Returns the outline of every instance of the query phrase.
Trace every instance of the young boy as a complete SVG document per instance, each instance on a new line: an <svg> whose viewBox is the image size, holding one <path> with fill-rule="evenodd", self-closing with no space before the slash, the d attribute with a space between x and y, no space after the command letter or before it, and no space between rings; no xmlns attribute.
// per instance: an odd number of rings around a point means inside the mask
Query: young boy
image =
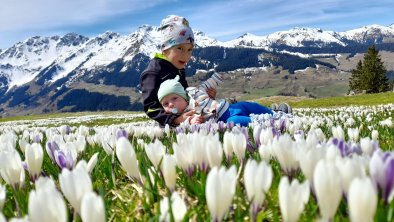
<svg viewBox="0 0 394 222"><path fill-rule="evenodd" d="M194 37L193 32L189 25L188 21L183 17L174 15L170 15L162 20L159 30L161 31L162 39L160 48L163 53L156 53L155 57L150 62L148 66L141 75L140 80L144 110L148 116L156 121L162 126L168 124L171 126L176 126L194 114L193 110L183 113L177 114L165 112L157 97L157 93L161 83L169 79L174 79L177 75L179 78L179 82L183 89L187 89L188 85L185 75L185 66L191 58L194 45ZM212 89L208 89L207 92L210 97L214 98L216 94L216 90Z"/></svg>
<svg viewBox="0 0 394 222"><path fill-rule="evenodd" d="M184 89L179 81L178 77L164 81L160 86L157 96L164 109L168 113L180 114L193 109L197 115L188 116L186 120L190 124L198 124L204 122L209 119L213 118L217 121L222 121L227 123L232 122L235 124L239 124L242 126L247 126L251 121L250 114L273 114L272 110L257 103L244 101L230 104L224 99L218 101L212 99L207 95L206 90L208 88L215 88L223 82L222 76L216 72L212 77L202 83L198 88L192 87L187 88L187 93Z"/></svg>

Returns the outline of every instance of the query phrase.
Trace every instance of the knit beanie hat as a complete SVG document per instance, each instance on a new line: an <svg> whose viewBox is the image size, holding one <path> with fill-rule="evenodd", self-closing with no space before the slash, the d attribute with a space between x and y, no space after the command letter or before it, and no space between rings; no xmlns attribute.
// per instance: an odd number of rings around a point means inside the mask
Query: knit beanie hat
<svg viewBox="0 0 394 222"><path fill-rule="evenodd" d="M179 76L177 76L173 79L169 79L165 81L160 85L157 95L160 102L166 96L170 94L176 94L180 96L186 100L188 100L186 92L184 88L179 81Z"/></svg>
<svg viewBox="0 0 394 222"><path fill-rule="evenodd" d="M174 46L177 45L184 43L189 43L194 44L194 35L192 30L189 25L189 22L184 18L180 16L174 15L169 15L161 21L160 27L159 29L161 32L162 39L160 48L162 49L160 50L165 50Z"/></svg>

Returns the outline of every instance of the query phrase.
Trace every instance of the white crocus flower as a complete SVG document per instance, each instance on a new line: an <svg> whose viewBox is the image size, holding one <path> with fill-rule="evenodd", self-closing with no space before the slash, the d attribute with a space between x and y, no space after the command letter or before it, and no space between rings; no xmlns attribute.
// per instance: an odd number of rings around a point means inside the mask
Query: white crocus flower
<svg viewBox="0 0 394 222"><path fill-rule="evenodd" d="M358 141L359 135L359 129L357 128L348 128L348 136L351 141L356 142Z"/></svg>
<svg viewBox="0 0 394 222"><path fill-rule="evenodd" d="M91 173L96 165L97 164L98 156L99 153L98 152L93 155L92 156L89 160L87 164L87 169L88 173Z"/></svg>
<svg viewBox="0 0 394 222"><path fill-rule="evenodd" d="M80 214L81 206L81 202L83 195L89 192L92 192L92 183L89 175L87 170L86 161L82 161L77 164L77 166L71 171L66 168L63 168L62 172L59 177L59 181L61 189L64 195L70 203L75 210Z"/></svg>
<svg viewBox="0 0 394 222"><path fill-rule="evenodd" d="M40 144L36 143L31 144L33 145L29 145L27 146L25 151L26 161L28 168L29 173L31 178L34 180L40 175L43 161L43 157L44 155L43 150Z"/></svg>
<svg viewBox="0 0 394 222"><path fill-rule="evenodd" d="M6 183L12 186L14 189L22 186L25 178L25 172L22 166L22 162L19 154L15 149L12 149L8 150L4 150L0 152L0 174Z"/></svg>
<svg viewBox="0 0 394 222"><path fill-rule="evenodd" d="M277 139L272 141L272 152L277 159L281 166L282 170L288 174L291 174L293 171L298 169L299 165L297 158L297 154L296 145L295 143L288 134L284 134Z"/></svg>
<svg viewBox="0 0 394 222"><path fill-rule="evenodd" d="M298 158L301 170L305 176L309 181L313 181L313 175L315 167L319 160L323 158L325 155L325 149L317 147L308 150L304 149L299 149Z"/></svg>
<svg viewBox="0 0 394 222"><path fill-rule="evenodd" d="M0 210L0 222L7 222L5 217L4 216Z"/></svg>
<svg viewBox="0 0 394 222"><path fill-rule="evenodd" d="M362 178L357 178L353 180L351 184L349 189L348 200L349 212L351 221L356 222L367 222L374 221L374 217L377 206L378 197L377 199L377 193L373 184L370 178L366 177Z"/></svg>
<svg viewBox="0 0 394 222"><path fill-rule="evenodd" d="M261 144L259 147L259 154L262 160L269 162L272 156L272 152L271 145Z"/></svg>
<svg viewBox="0 0 394 222"><path fill-rule="evenodd" d="M178 166L184 170L188 175L191 175L194 169L194 159L192 147L186 143L178 140L178 143L173 143L174 157L176 158L176 162Z"/></svg>
<svg viewBox="0 0 394 222"><path fill-rule="evenodd" d="M236 168L233 164L227 171L224 167L216 168L218 167L213 167L209 173L206 182L206 197L208 208L210 212L212 220L219 221L223 219L229 208L232 202L235 193L236 185Z"/></svg>
<svg viewBox="0 0 394 222"><path fill-rule="evenodd" d="M118 159L121 164L122 169L126 172L128 176L137 180L140 181L140 175L138 165L138 160L137 160L135 151L128 139L124 137L120 137L117 142L116 145L116 154Z"/></svg>
<svg viewBox="0 0 394 222"><path fill-rule="evenodd" d="M373 154L374 148L374 141L369 138L370 137L364 137L366 138L361 138L360 141L360 147L363 153L364 154L370 156Z"/></svg>
<svg viewBox="0 0 394 222"><path fill-rule="evenodd" d="M232 138L232 144L233 150L237 157L239 162L242 162L244 158L245 155L247 142L245 137L242 133L238 132L240 133L233 133Z"/></svg>
<svg viewBox="0 0 394 222"><path fill-rule="evenodd" d="M232 158L233 154L233 145L232 140L233 134L230 132L226 131L224 134L223 139L223 149L226 156L227 160L230 160Z"/></svg>
<svg viewBox="0 0 394 222"><path fill-rule="evenodd" d="M360 163L356 159L337 157L335 163L337 169L342 169L339 172L341 176L342 186L342 190L346 195L348 192L349 186L353 179L358 178L365 176L365 171L364 173L363 168Z"/></svg>
<svg viewBox="0 0 394 222"><path fill-rule="evenodd" d="M377 130L372 130L371 135L372 140L373 140L377 141L379 136L379 134Z"/></svg>
<svg viewBox="0 0 394 222"><path fill-rule="evenodd" d="M248 199L253 202L253 209L258 209L262 204L265 198L265 194L269 192L268 191L271 185L273 176L273 172L271 166L264 161L262 161L259 163L252 159L249 159L245 165L244 176L244 182ZM252 212L255 213L257 212Z"/></svg>
<svg viewBox="0 0 394 222"><path fill-rule="evenodd" d="M159 221L172 221L171 219L169 209L170 211L169 202L170 201L171 201L171 205L172 212L173 218L175 222L182 221L187 211L187 207L185 202L180 196L177 192L173 192L171 196L171 200L168 197L164 197L160 202L160 216Z"/></svg>
<svg viewBox="0 0 394 222"><path fill-rule="evenodd" d="M169 124L166 124L164 130L164 131L168 138L170 136L170 132L171 132Z"/></svg>
<svg viewBox="0 0 394 222"><path fill-rule="evenodd" d="M104 202L101 196L100 196L93 192L89 192L85 194L84 194L82 198L81 205L81 217L83 222L104 222L106 221L105 216L105 209Z"/></svg>
<svg viewBox="0 0 394 222"><path fill-rule="evenodd" d="M337 126L337 127L334 126L333 128L332 126L332 130L333 138L343 139L345 138L344 136L344 132L341 126Z"/></svg>
<svg viewBox="0 0 394 222"><path fill-rule="evenodd" d="M331 162L324 160L320 160L317 164L314 173L313 183L322 219L327 221L333 218L341 199L342 194L342 190L341 177L337 176L340 174L336 166Z"/></svg>
<svg viewBox="0 0 394 222"><path fill-rule="evenodd" d="M282 177L279 184L279 202L281 213L282 213L283 221L288 222L294 222L298 221L300 215L304 209L305 204L308 202L310 193L309 184L308 180L300 184L298 180L294 179L290 185L288 177Z"/></svg>
<svg viewBox="0 0 394 222"><path fill-rule="evenodd" d="M25 151L26 147L30 144L24 139L20 139L18 143L19 143L20 150L24 153L25 153Z"/></svg>
<svg viewBox="0 0 394 222"><path fill-rule="evenodd" d="M215 166L220 166L222 161L223 155L223 148L222 144L219 140L218 134L215 135L206 140L206 156L208 160L209 165L211 168Z"/></svg>
<svg viewBox="0 0 394 222"><path fill-rule="evenodd" d="M0 213L2 210L5 202L6 196L6 191L5 187L1 184L0 185Z"/></svg>
<svg viewBox="0 0 394 222"><path fill-rule="evenodd" d="M175 190L176 180L176 161L173 155L165 154L163 157L162 163L161 165L161 169L164 179L166 185L171 191Z"/></svg>
<svg viewBox="0 0 394 222"><path fill-rule="evenodd" d="M268 145L266 144L271 144L272 141L274 136L273 133L272 129L271 127L267 127L269 128L262 129L260 133L260 143L263 144Z"/></svg>
<svg viewBox="0 0 394 222"><path fill-rule="evenodd" d="M160 140L156 139L153 143L147 144L145 144L145 151L149 159L152 163L155 168L157 169L160 162L165 153L165 147Z"/></svg>
<svg viewBox="0 0 394 222"><path fill-rule="evenodd" d="M45 177L39 177L36 181L36 190L32 190L29 195L28 209L29 213L29 220L32 222L53 222L51 221L66 222L67 220L67 211L65 202L62 195L57 189L54 182L51 178ZM45 208L45 212L41 211Z"/></svg>

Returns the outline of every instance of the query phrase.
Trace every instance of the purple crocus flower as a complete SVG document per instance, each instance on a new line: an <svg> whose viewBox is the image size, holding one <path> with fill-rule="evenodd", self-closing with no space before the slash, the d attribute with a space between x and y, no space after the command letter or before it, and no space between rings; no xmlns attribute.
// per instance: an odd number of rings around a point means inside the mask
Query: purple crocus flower
<svg viewBox="0 0 394 222"><path fill-rule="evenodd" d="M46 146L46 150L49 156L53 162L57 162L56 161L54 157L54 153L56 150L60 150L59 146L58 145L55 141L50 141L48 142L47 142Z"/></svg>
<svg viewBox="0 0 394 222"><path fill-rule="evenodd" d="M121 136L122 137L128 138L128 134L126 130L122 129L118 129L116 132L116 137L118 140Z"/></svg>
<svg viewBox="0 0 394 222"><path fill-rule="evenodd" d="M249 151L254 151L253 147L250 140L249 139L248 128L246 127L241 127L240 130L243 135L244 135L246 142L247 140L246 149Z"/></svg>
<svg viewBox="0 0 394 222"><path fill-rule="evenodd" d="M370 175L371 177L378 186L380 190L385 203L388 204L390 194L392 190L394 182L394 157L393 153L386 152L386 154L380 150L376 150L373 155L370 161L369 167Z"/></svg>
<svg viewBox="0 0 394 222"><path fill-rule="evenodd" d="M74 161L71 152L69 151L56 150L54 154L55 158L57 164L61 169L66 168L70 170L74 167Z"/></svg>
<svg viewBox="0 0 394 222"><path fill-rule="evenodd" d="M221 121L220 121L216 124L218 124L218 128L219 132L225 132L227 128L227 124L225 122Z"/></svg>
<svg viewBox="0 0 394 222"><path fill-rule="evenodd" d="M255 144L255 148L257 149L261 144L260 137L261 132L263 128L260 124L256 126L253 129L253 136Z"/></svg>
<svg viewBox="0 0 394 222"><path fill-rule="evenodd" d="M56 163L61 169L65 168L72 169L74 165L74 160L72 156L71 151L64 151L59 148L58 144L54 141L49 141L46 146L46 150L53 163Z"/></svg>
<svg viewBox="0 0 394 222"><path fill-rule="evenodd" d="M186 133L184 128L182 127L176 127L175 129L175 133L178 134L182 134Z"/></svg>
<svg viewBox="0 0 394 222"><path fill-rule="evenodd" d="M33 138L33 142L36 143L41 143L41 139L39 135L35 135Z"/></svg>
<svg viewBox="0 0 394 222"><path fill-rule="evenodd" d="M284 119L280 119L279 129L281 133L284 133L286 130L286 120Z"/></svg>

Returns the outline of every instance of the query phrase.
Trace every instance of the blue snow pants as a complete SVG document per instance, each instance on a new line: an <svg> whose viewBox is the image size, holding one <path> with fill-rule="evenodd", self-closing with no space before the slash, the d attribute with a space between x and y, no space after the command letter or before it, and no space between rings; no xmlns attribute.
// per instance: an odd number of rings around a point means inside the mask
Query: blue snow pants
<svg viewBox="0 0 394 222"><path fill-rule="evenodd" d="M242 126L247 126L251 121L250 114L273 114L272 110L271 110L267 107L266 107L254 102L250 102L242 101L230 105L229 107L218 120L221 121L228 123L233 122L236 126L236 124L240 124Z"/></svg>

